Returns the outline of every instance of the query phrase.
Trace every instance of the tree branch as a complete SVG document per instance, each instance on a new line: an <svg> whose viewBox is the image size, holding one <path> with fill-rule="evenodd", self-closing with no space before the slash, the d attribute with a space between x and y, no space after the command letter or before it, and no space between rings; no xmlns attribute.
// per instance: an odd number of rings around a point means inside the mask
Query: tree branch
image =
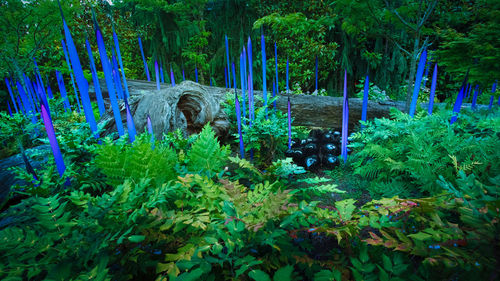
<svg viewBox="0 0 500 281"><path fill-rule="evenodd" d="M405 20L402 17L395 9L391 8L387 0L384 0L386 6L391 12L392 13L397 16L397 17L401 22L402 23L410 29L414 31L415 32L419 31L418 30L417 28L413 26Z"/></svg>
<svg viewBox="0 0 500 281"><path fill-rule="evenodd" d="M425 22L432 13L435 8L435 7L437 4L437 0L434 0L429 6L425 12L424 15L421 20L418 26L421 28Z"/></svg>

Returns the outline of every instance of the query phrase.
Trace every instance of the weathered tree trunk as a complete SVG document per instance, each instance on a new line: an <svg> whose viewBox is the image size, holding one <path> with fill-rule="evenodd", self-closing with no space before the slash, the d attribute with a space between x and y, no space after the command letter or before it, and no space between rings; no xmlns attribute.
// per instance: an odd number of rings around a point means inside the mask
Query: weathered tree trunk
<svg viewBox="0 0 500 281"><path fill-rule="evenodd" d="M154 131L157 138L161 138L164 133L180 128L186 135L199 132L204 125L209 122L215 130L218 135L224 137L228 132L230 125L229 121L221 106L226 97L227 92L232 91L228 89L201 85L191 81L185 81L173 87L163 83L159 92L154 82L131 80L127 82L130 95L129 101L130 109L133 116L137 132L144 132L148 114L152 121ZM342 97L337 97L302 95L291 95L291 102L292 116L294 120L293 125L329 128L341 128L342 120ZM404 103L391 101L385 102L378 102L370 101L368 105L367 118L388 117L391 106L404 110ZM358 125L361 117L362 99L352 98L349 101L349 127L353 128ZM107 111L100 121L105 123L105 135L116 131L116 127L111 109L107 104ZM283 112L287 111L287 98L284 94L277 99L277 108ZM126 125L125 103L121 102L122 122ZM255 91L253 95L262 96L262 91ZM241 91L237 91L240 96Z"/></svg>

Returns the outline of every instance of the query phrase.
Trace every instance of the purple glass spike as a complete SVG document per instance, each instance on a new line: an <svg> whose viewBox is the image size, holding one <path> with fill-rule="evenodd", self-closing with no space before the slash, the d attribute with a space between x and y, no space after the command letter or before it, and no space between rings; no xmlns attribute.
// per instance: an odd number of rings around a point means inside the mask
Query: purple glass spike
<svg viewBox="0 0 500 281"><path fill-rule="evenodd" d="M413 117L416 109L416 105L418 97L419 90L420 90L425 68L426 67L427 51L425 48L421 55L415 79L414 90L410 106L409 114L412 118Z"/></svg>
<svg viewBox="0 0 500 281"><path fill-rule="evenodd" d="M276 87L276 91L279 95L278 78L278 62L277 51L277 47L276 42L274 42L275 58L275 71Z"/></svg>
<svg viewBox="0 0 500 281"><path fill-rule="evenodd" d="M460 90L457 96L456 101L453 108L453 116L452 116L450 121L450 125L456 122L458 113L460 112L461 107L462 103L465 93L465 84L466 86L465 82L460 89Z"/></svg>
<svg viewBox="0 0 500 281"><path fill-rule="evenodd" d="M151 143L155 144L154 143L155 138L154 134L151 120L149 114L147 116L147 129L149 134L151 134Z"/></svg>
<svg viewBox="0 0 500 281"><path fill-rule="evenodd" d="M116 55L118 60L121 71L123 81L123 86L124 94L126 98L129 98L129 95L127 81L125 75L125 70L124 68L120 50L118 38L114 29L114 25L112 29L113 31L113 38L115 46L116 51Z"/></svg>
<svg viewBox="0 0 500 281"><path fill-rule="evenodd" d="M253 87L253 68L252 49L252 45L251 40L249 35L248 39L247 50L248 59L249 79L248 87L249 89L249 100L250 104L249 111L250 109L249 115L253 121L254 117L254 108Z"/></svg>
<svg viewBox="0 0 500 281"><path fill-rule="evenodd" d="M38 103L41 101L36 90L34 89L37 89L37 84L36 86L35 82L30 82L29 86L26 87L26 94L31 107L34 111L35 112L39 112ZM29 82L29 77L28 80Z"/></svg>
<svg viewBox="0 0 500 281"><path fill-rule="evenodd" d="M273 100L276 96L276 83L274 79L273 80L272 84L273 86L273 90L272 94ZM277 108L276 105L276 100L274 100L273 103L273 105L275 113L276 113Z"/></svg>
<svg viewBox="0 0 500 281"><path fill-rule="evenodd" d="M161 83L165 83L164 76L163 68L162 66L162 62L160 62L160 66L159 70L160 68L160 73Z"/></svg>
<svg viewBox="0 0 500 281"><path fill-rule="evenodd" d="M241 107L242 115L241 113L242 118L245 118L246 116L246 102L245 95L246 97L245 84L245 76L244 53L240 54L240 78L241 82L242 100L242 104L241 102L242 108Z"/></svg>
<svg viewBox="0 0 500 281"><path fill-rule="evenodd" d="M227 69L228 68L224 67L224 72L225 84L225 88L228 88L228 79L227 81L228 76L227 73L228 75Z"/></svg>
<svg viewBox="0 0 500 281"><path fill-rule="evenodd" d="M41 75L35 58L33 58L34 63L35 67L35 78L40 84L43 91L43 94L47 95L47 93L45 91L45 87L43 82L43 78L42 80Z"/></svg>
<svg viewBox="0 0 500 281"><path fill-rule="evenodd" d="M430 93L429 101L428 114L431 115L433 110L433 106L435 95L436 86L437 82L437 76L438 66L436 62L435 65L433 72L431 88Z"/></svg>
<svg viewBox="0 0 500 281"><path fill-rule="evenodd" d="M210 82L210 86L213 86L213 82L212 79L213 81L212 77L210 77L209 82Z"/></svg>
<svg viewBox="0 0 500 281"><path fill-rule="evenodd" d="M417 71L412 100L410 106L409 115L413 118L416 110L416 106L419 92L422 80L424 69L426 62L427 55L427 51L425 48L423 52L421 55Z"/></svg>
<svg viewBox="0 0 500 281"><path fill-rule="evenodd" d="M198 83L198 71L196 65L195 68L195 82Z"/></svg>
<svg viewBox="0 0 500 281"><path fill-rule="evenodd" d="M287 110L288 128L288 149L291 149L291 108L290 97L288 94L287 101Z"/></svg>
<svg viewBox="0 0 500 281"><path fill-rule="evenodd" d="M267 116L267 91L266 64L266 59L265 44L265 40L263 30L261 30L261 45L262 65L262 71L263 91L263 97L264 105L266 108L266 118Z"/></svg>
<svg viewBox="0 0 500 281"><path fill-rule="evenodd" d="M113 69L112 70L114 81L118 98L123 100L124 98L124 93L120 77L117 60L116 59L115 53L112 49L112 56L111 61Z"/></svg>
<svg viewBox="0 0 500 281"><path fill-rule="evenodd" d="M425 79L423 79L423 88L425 88L427 80L428 80L428 75L431 65L431 61L429 56L429 59L426 60L425 68L423 77L425 77Z"/></svg>
<svg viewBox="0 0 500 281"><path fill-rule="evenodd" d="M171 85L173 86L177 85L175 83L175 79L173 71L172 66L170 66L170 73Z"/></svg>
<svg viewBox="0 0 500 281"><path fill-rule="evenodd" d="M369 91L369 75L366 75L364 87L363 101L362 108L362 115L361 119L362 121L366 121L367 115L367 110ZM361 126L364 127L364 125Z"/></svg>
<svg viewBox="0 0 500 281"><path fill-rule="evenodd" d="M36 89L37 96L41 99L42 103L46 106L47 111L50 113L50 109L48 103L48 101L46 95L43 93L42 86L38 83L37 82L35 90ZM33 102L35 102L34 100Z"/></svg>
<svg viewBox="0 0 500 281"><path fill-rule="evenodd" d="M49 98L49 99L53 99L54 98L50 85L48 79L47 82L47 87L46 91Z"/></svg>
<svg viewBox="0 0 500 281"><path fill-rule="evenodd" d="M35 121L32 123L36 123L36 118L33 110L31 107L29 100L24 89L20 83L21 82L17 81L17 88L23 104L25 110L25 114L30 117L32 116L35 117L35 118L31 120Z"/></svg>
<svg viewBox="0 0 500 281"><path fill-rule="evenodd" d="M229 54L228 39L226 34L225 36L225 45L226 51L227 69L227 73L226 88L231 87L230 85L231 83L230 66L230 59Z"/></svg>
<svg viewBox="0 0 500 281"><path fill-rule="evenodd" d="M476 85L475 87L474 94L472 99L471 108L473 111L476 108L477 98L479 94L479 85Z"/></svg>
<svg viewBox="0 0 500 281"><path fill-rule="evenodd" d="M467 101L469 99L472 88L472 84L468 84L466 98Z"/></svg>
<svg viewBox="0 0 500 281"><path fill-rule="evenodd" d="M8 78L5 78L5 82L9 93L15 109L16 113L19 113L14 96L11 86L10 81Z"/></svg>
<svg viewBox="0 0 500 281"><path fill-rule="evenodd" d="M236 91L237 87L236 76L235 65L233 61L232 64L232 71L233 83L234 81L233 86L233 87Z"/></svg>
<svg viewBox="0 0 500 281"><path fill-rule="evenodd" d="M158 63L155 59L155 76L157 88L157 90L160 90L160 85L159 68Z"/></svg>
<svg viewBox="0 0 500 281"><path fill-rule="evenodd" d="M27 112L24 106L21 101L20 95L17 96L17 100L21 113L25 115L26 115L26 111Z"/></svg>
<svg viewBox="0 0 500 281"><path fill-rule="evenodd" d="M254 101L253 88L253 84L251 80L250 75L248 80L249 88L249 116L252 121L254 120L255 116L255 108ZM251 123L250 124L251 126Z"/></svg>
<svg viewBox="0 0 500 281"><path fill-rule="evenodd" d="M184 82L185 80L185 76L184 67L182 70L182 78Z"/></svg>
<svg viewBox="0 0 500 281"><path fill-rule="evenodd" d="M142 43L141 37L139 35L138 40L139 44L142 58L143 60L145 71L147 77L147 81L151 81L148 67L146 59L144 55Z"/></svg>
<svg viewBox="0 0 500 281"><path fill-rule="evenodd" d="M39 78L41 77L35 76L36 85L38 85L35 88L39 98L43 98L41 99L47 101L47 95L45 89L43 85L42 79ZM47 109L50 113L50 109L48 108ZM48 103L45 104L48 106Z"/></svg>
<svg viewBox="0 0 500 281"><path fill-rule="evenodd" d="M66 46L66 44L64 40L61 40L63 50L68 67L72 84L74 91L75 96L77 103L77 111L80 112L80 108L81 108L78 96L77 89L75 83L72 69Z"/></svg>
<svg viewBox="0 0 500 281"><path fill-rule="evenodd" d="M91 47L89 42L86 37L86 46L90 62L91 74L92 72L92 78L96 95L97 103L100 116L103 116L105 112L105 107L100 85L95 64ZM63 87L64 87L64 83L62 79L61 79Z"/></svg>
<svg viewBox="0 0 500 281"><path fill-rule="evenodd" d="M345 164L347 160L347 154L348 132L348 125L349 109L348 104L347 83L347 72L345 69L344 82L344 89L343 110L342 134L341 143L341 154L344 161Z"/></svg>
<svg viewBox="0 0 500 281"><path fill-rule="evenodd" d="M60 93L64 103L64 108L66 112L68 110L71 111L71 107L68 99L65 87L64 82L62 75L59 71L56 71L56 76Z"/></svg>
<svg viewBox="0 0 500 281"><path fill-rule="evenodd" d="M497 82L498 81L495 81L492 86L492 93L495 93L496 92Z"/></svg>
<svg viewBox="0 0 500 281"><path fill-rule="evenodd" d="M77 51L70 32L61 9L61 15L63 19L63 26L69 55L73 68L75 75L76 80L80 93L86 119L90 126L95 138L99 138L97 126L93 112L88 91L88 83L85 77L84 78L83 70L81 66Z"/></svg>
<svg viewBox="0 0 500 281"><path fill-rule="evenodd" d="M95 24L96 36L101 62L102 67L104 74L109 96L110 101L113 112L116 125L119 136L123 136L124 132L124 129L121 117L120 111L115 94L115 90L111 68L107 55L105 47L103 38L100 30L96 22Z"/></svg>
<svg viewBox="0 0 500 281"><path fill-rule="evenodd" d="M243 50L242 54L243 58L243 82L244 86L243 88L247 91L247 95L248 95L248 91L249 87L248 88L248 83L247 76L248 78L247 69L247 53L245 48L243 45ZM244 95L242 101L244 105L245 103L245 97ZM245 116L245 111L243 111L243 116ZM245 105L244 106L245 108Z"/></svg>
<svg viewBox="0 0 500 281"><path fill-rule="evenodd" d="M286 92L288 95L289 91L289 61L287 57L286 68Z"/></svg>
<svg viewBox="0 0 500 281"><path fill-rule="evenodd" d="M130 111L129 105L126 99L125 100L126 114L127 122L127 126L130 143L132 143L135 141L136 131L134 121Z"/></svg>
<svg viewBox="0 0 500 281"><path fill-rule="evenodd" d="M54 129L50 116L45 107L42 103L41 105L41 113L47 134L52 150L56 165L58 171L61 178L63 177L64 172L66 168L59 147L56 137Z"/></svg>
<svg viewBox="0 0 500 281"><path fill-rule="evenodd" d="M491 110L492 108L492 106L494 101L494 97L492 94L491 96L489 105L488 110Z"/></svg>
<svg viewBox="0 0 500 281"><path fill-rule="evenodd" d="M11 103L7 100L8 111L11 118L13 116L10 104Z"/></svg>
<svg viewBox="0 0 500 281"><path fill-rule="evenodd" d="M315 62L315 91L318 91L318 58L316 55Z"/></svg>
<svg viewBox="0 0 500 281"><path fill-rule="evenodd" d="M244 147L242 130L241 121L241 113L240 104L237 95L235 91L235 106L237 122L238 131L239 137L239 141L240 155L243 160L245 158Z"/></svg>

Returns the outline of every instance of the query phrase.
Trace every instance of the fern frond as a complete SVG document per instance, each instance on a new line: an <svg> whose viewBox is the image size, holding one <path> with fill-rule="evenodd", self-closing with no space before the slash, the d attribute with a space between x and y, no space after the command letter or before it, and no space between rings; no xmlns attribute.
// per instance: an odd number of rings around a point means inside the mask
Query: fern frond
<svg viewBox="0 0 500 281"><path fill-rule="evenodd" d="M221 147L211 127L207 124L203 129L198 138L193 144L188 154L188 169L195 172L205 172L210 175L213 175L221 172L226 161L226 159L229 154L229 150L228 146L223 146Z"/></svg>

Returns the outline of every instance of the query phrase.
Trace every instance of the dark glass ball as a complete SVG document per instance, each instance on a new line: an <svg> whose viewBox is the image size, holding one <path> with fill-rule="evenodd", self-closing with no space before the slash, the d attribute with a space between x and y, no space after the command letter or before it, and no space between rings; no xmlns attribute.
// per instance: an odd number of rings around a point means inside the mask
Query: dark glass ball
<svg viewBox="0 0 500 281"><path fill-rule="evenodd" d="M303 151L305 154L307 156L318 153L318 148L317 144L313 143L308 143L303 149Z"/></svg>
<svg viewBox="0 0 500 281"><path fill-rule="evenodd" d="M337 148L338 147L331 143L327 143L322 146L322 153L325 154L332 154L334 155L338 153Z"/></svg>
<svg viewBox="0 0 500 281"><path fill-rule="evenodd" d="M319 168L319 163L320 165L319 159L317 155L310 155L312 156L308 156L305 160L305 168L309 170L314 170L318 168Z"/></svg>
<svg viewBox="0 0 500 281"><path fill-rule="evenodd" d="M317 143L318 141L318 139L314 137L310 137L306 139L306 143Z"/></svg>
<svg viewBox="0 0 500 281"><path fill-rule="evenodd" d="M292 157L293 161L300 165L303 163L305 156L304 152L300 149L295 149L294 151L293 149Z"/></svg>
<svg viewBox="0 0 500 281"><path fill-rule="evenodd" d="M335 142L336 139L335 138L333 134L331 133L325 133L322 138L322 142L325 143L331 143Z"/></svg>
<svg viewBox="0 0 500 281"><path fill-rule="evenodd" d="M338 158L335 156L331 154L325 154L323 158L323 165L325 168L329 168L329 169L333 168L339 164Z"/></svg>

